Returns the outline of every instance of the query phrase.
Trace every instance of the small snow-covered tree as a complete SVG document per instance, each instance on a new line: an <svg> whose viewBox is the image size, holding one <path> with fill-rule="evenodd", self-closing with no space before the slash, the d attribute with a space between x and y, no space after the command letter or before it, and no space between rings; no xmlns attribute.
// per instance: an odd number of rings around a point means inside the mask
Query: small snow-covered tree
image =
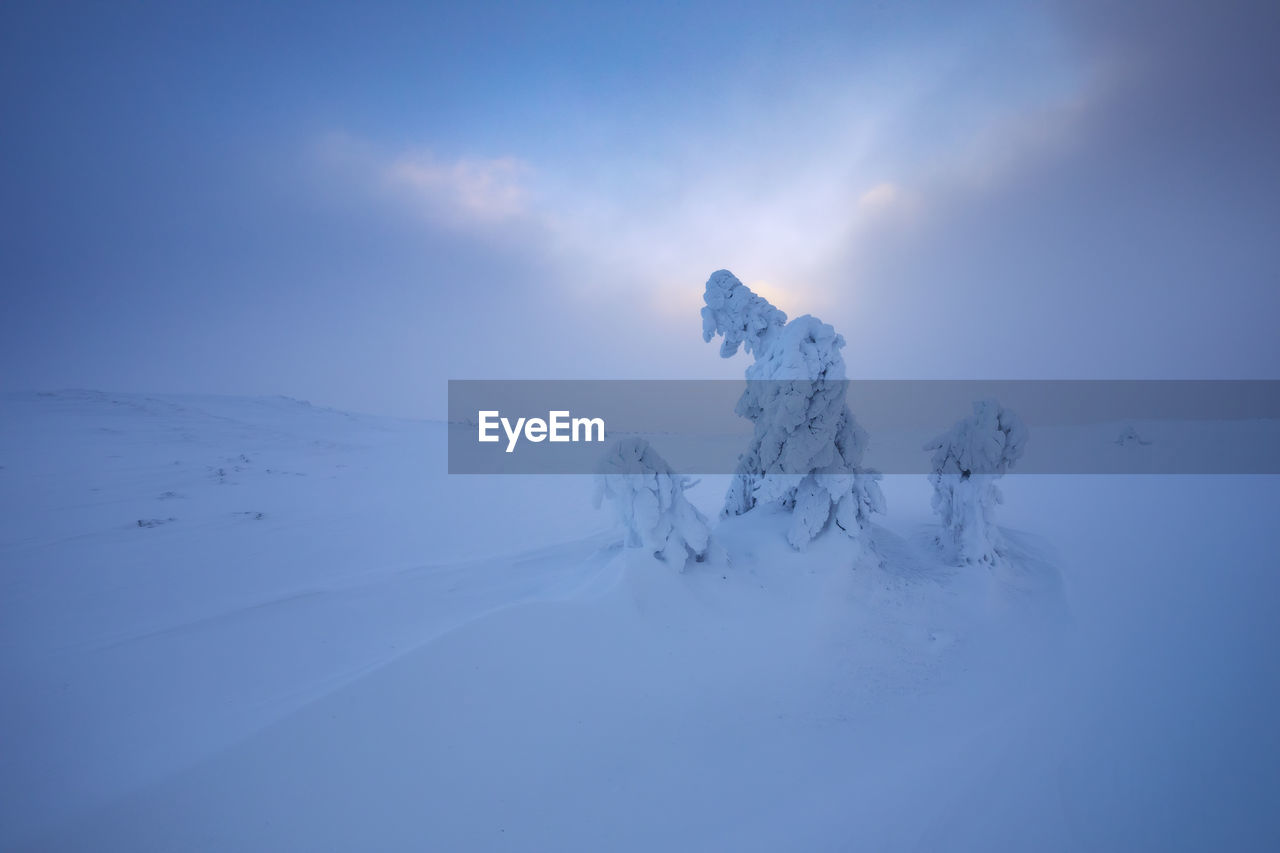
<svg viewBox="0 0 1280 853"><path fill-rule="evenodd" d="M626 546L646 549L662 560L683 570L690 558L700 562L706 557L710 543L708 520L683 496L690 479L676 473L646 440L629 437L614 444L598 464L594 504L598 510L606 497L612 504L619 521L627 531Z"/></svg>
<svg viewBox="0 0 1280 853"><path fill-rule="evenodd" d="M1131 423L1123 428L1115 443L1122 446L1137 445L1145 446L1152 444L1149 440L1142 438Z"/></svg>
<svg viewBox="0 0 1280 853"><path fill-rule="evenodd" d="M799 550L833 522L852 538L857 538L869 522L870 514L885 510L877 474L860 466L867 437L845 404L845 368L840 352L846 342L831 326L807 315L792 320L762 297L752 292L727 270L715 271L706 283L702 313L704 341L722 335L721 357L732 357L741 347L756 360L746 371L748 385L734 411L754 423L753 442L741 456L721 515L741 515L759 504L776 503L794 512L787 540Z"/></svg>
<svg viewBox="0 0 1280 853"><path fill-rule="evenodd" d="M961 563L994 563L1004 554L1003 542L993 520L994 508L1002 502L1002 495L995 481L1009 470L1023 454L1028 436L1027 428L1014 413L993 399L973 403L973 414L959 421L947 432L927 443L923 449L933 451L930 481L934 488L932 507L942 520L944 531L939 541L950 558Z"/></svg>

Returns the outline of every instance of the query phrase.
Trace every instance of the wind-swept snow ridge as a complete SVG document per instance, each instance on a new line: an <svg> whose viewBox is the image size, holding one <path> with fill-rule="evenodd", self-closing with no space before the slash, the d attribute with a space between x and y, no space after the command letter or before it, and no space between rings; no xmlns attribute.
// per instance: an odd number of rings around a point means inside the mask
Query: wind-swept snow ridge
<svg viewBox="0 0 1280 853"><path fill-rule="evenodd" d="M611 502L621 523L627 530L626 546L646 549L662 560L683 570L690 558L700 562L706 557L710 541L710 533L706 518L683 496L689 478L677 474L647 441L639 438L629 438L617 442L601 460L596 476L595 504L598 509L606 497Z"/></svg>
<svg viewBox="0 0 1280 853"><path fill-rule="evenodd" d="M722 515L741 515L760 503L777 503L794 512L787 540L796 548L804 547L832 521L848 535L857 539L873 513L885 510L877 473L860 467L867 437L845 404L845 367L840 351L845 341L832 327L807 314L787 323L785 314L745 286L726 269L713 273L706 285L703 311L704 341L723 334L721 357L732 357L741 345L756 358L746 372L748 386L734 411L756 424L751 445L740 457Z"/></svg>
<svg viewBox="0 0 1280 853"><path fill-rule="evenodd" d="M1023 454L1029 433L1017 415L994 400L973 402L973 414L959 421L947 432L927 443L923 449L934 451L929 479L934 488L932 506L943 522L944 532L940 542L951 558L962 563L995 563L1003 553L1003 542L993 521L994 507L1002 502L1002 494L994 481L1009 470Z"/></svg>

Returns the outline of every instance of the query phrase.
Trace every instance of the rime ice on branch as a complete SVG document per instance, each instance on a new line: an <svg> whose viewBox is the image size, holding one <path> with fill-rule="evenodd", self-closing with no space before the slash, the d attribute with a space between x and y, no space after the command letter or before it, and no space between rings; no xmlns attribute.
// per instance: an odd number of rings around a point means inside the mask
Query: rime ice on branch
<svg viewBox="0 0 1280 853"><path fill-rule="evenodd" d="M683 496L689 478L674 473L666 461L644 439L631 438L618 441L606 454L599 464L596 476L595 505L598 509L605 497L611 502L621 523L627 530L626 546L646 549L662 560L683 570L690 558L700 562L706 557L710 541L707 520Z"/></svg>
<svg viewBox="0 0 1280 853"><path fill-rule="evenodd" d="M1003 542L993 521L994 507L1002 502L1002 494L994 481L1007 472L1023 454L1028 436L1027 428L1014 413L993 400L974 402L972 415L957 422L950 430L925 445L923 449L934 451L929 479L934 488L932 506L941 519L944 529L940 542L951 558L961 563L994 563L1003 555Z"/></svg>
<svg viewBox="0 0 1280 853"><path fill-rule="evenodd" d="M741 344L748 354L755 353L758 360L768 339L787 322L786 314L746 287L729 270L719 270L711 275L706 284L704 299L706 306L701 311L704 341L710 342L715 335L723 335L720 357L729 358L736 354Z"/></svg>
<svg viewBox="0 0 1280 853"><path fill-rule="evenodd" d="M740 457L722 515L740 515L760 504L776 503L794 512L788 542L801 549L831 522L856 539L874 512L883 512L884 504L876 473L860 467L867 436L845 405L846 376L840 351L845 341L832 327L807 314L788 323L786 315L725 270L714 272L706 284L702 313L704 341L722 335L721 357L729 358L742 347L756 359L746 372L748 384L734 411L754 423L753 443Z"/></svg>

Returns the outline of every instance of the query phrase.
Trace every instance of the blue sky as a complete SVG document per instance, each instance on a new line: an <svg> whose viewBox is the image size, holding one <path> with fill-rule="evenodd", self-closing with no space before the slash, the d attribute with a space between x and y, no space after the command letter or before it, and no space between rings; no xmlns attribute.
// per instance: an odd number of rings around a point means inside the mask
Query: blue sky
<svg viewBox="0 0 1280 853"><path fill-rule="evenodd" d="M231 3L7 4L1 9L0 264L6 295L0 326L3 387L286 394L334 406L407 415L439 414L448 377L739 377L698 334L702 282L725 266L792 314L814 313L844 333L850 376L871 378L1276 377L1280 357L1280 157L1278 15L1265 4L881 3L793 6L781 4L235 4Z"/></svg>

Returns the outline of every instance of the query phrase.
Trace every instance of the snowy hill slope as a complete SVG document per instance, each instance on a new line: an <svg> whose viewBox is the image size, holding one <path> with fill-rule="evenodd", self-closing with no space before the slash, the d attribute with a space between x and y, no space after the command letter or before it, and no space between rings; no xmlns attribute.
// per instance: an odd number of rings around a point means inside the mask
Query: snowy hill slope
<svg viewBox="0 0 1280 853"><path fill-rule="evenodd" d="M723 553L683 574L618 545L605 514L590 510L590 482L580 477L451 478L444 474L443 425L348 415L280 399L146 397L77 392L0 401L0 669L5 760L0 773L0 842L19 849L759 849L1120 849L1155 840L1170 849L1230 838L1242 849L1280 835L1261 809L1279 749L1263 721L1276 696L1274 555L1264 531L1280 502L1276 478L1006 477L1004 514L1014 565L995 573L946 567L934 549L925 478L886 477L889 513L868 556L844 537L822 536L801 554L785 544L786 519L757 511L716 525ZM689 495L714 518L727 478L707 478Z"/></svg>

